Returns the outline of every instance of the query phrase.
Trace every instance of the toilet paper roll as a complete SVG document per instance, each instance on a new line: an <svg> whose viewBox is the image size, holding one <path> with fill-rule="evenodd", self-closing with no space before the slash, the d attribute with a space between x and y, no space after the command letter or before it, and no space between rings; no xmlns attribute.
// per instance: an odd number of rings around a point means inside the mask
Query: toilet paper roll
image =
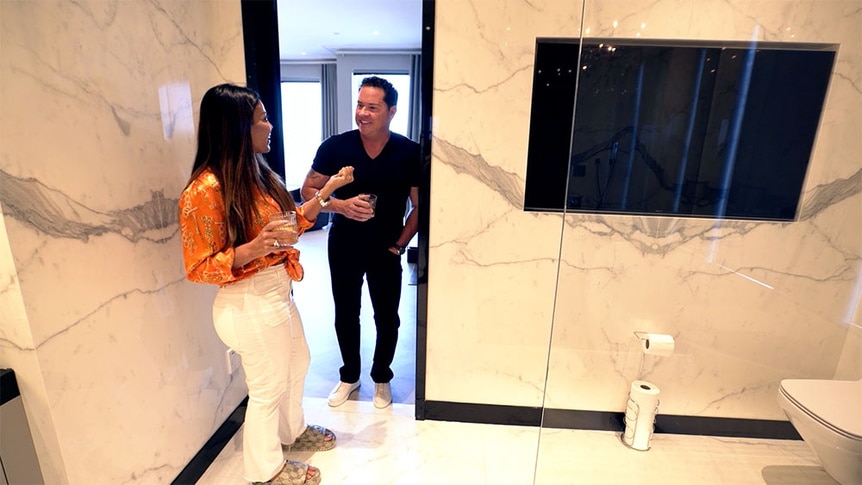
<svg viewBox="0 0 862 485"><path fill-rule="evenodd" d="M642 339L642 351L648 355L668 356L673 353L675 345L674 339L671 335L647 333Z"/></svg>
<svg viewBox="0 0 862 485"><path fill-rule="evenodd" d="M647 381L637 380L632 382L625 417L625 430L622 438L624 443L634 449L644 451L649 449L654 427L655 418L658 408L660 390L656 385Z"/></svg>

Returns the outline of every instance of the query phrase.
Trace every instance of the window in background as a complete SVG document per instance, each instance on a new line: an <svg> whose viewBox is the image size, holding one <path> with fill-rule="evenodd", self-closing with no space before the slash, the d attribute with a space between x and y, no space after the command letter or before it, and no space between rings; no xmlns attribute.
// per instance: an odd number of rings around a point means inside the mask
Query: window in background
<svg viewBox="0 0 862 485"><path fill-rule="evenodd" d="M322 102L321 83L317 81L281 82L282 100L282 131L284 143L285 159L285 180L288 191L300 188L310 168L318 147L322 141Z"/></svg>
<svg viewBox="0 0 862 485"><path fill-rule="evenodd" d="M358 73L354 72L352 79L352 105L351 109L354 111L358 100L358 93L361 82L364 78L372 76L377 76L388 80L394 87L398 93L398 103L397 111L390 125L390 131L409 137L408 128L408 123L411 116L410 111L411 104L410 75L406 73L400 74L388 74ZM353 129L357 128L354 117L353 124Z"/></svg>

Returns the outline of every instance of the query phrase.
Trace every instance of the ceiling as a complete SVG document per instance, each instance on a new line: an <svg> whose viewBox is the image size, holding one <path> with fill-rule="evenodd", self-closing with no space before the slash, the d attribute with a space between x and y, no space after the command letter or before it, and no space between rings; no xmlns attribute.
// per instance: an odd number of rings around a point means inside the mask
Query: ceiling
<svg viewBox="0 0 862 485"><path fill-rule="evenodd" d="M422 0L277 0L280 56L282 60L299 61L310 61L336 59L336 51L341 50L359 52L373 51L414 50L421 48L422 24Z"/></svg>

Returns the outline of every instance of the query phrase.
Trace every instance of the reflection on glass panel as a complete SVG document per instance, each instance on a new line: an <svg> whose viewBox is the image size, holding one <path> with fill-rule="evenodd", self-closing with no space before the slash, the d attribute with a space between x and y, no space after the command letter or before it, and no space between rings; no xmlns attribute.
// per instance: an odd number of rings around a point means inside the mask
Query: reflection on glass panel
<svg viewBox="0 0 862 485"><path fill-rule="evenodd" d="M525 205L532 210L559 210L565 189L567 210L589 213L607 213L794 221L837 50L836 44L796 44L784 42L676 41L648 39L584 39L582 46L577 39L540 39L537 45ZM569 178L560 177L570 169Z"/></svg>
<svg viewBox="0 0 862 485"><path fill-rule="evenodd" d="M282 98L282 131L284 139L286 184L288 189L292 190L300 187L310 167L317 149L322 141L322 102L321 83L317 81L304 81L300 82L281 82Z"/></svg>
<svg viewBox="0 0 862 485"><path fill-rule="evenodd" d="M386 79L391 83L398 93L398 110L390 125L391 131L409 137L408 128L408 122L410 118L411 94L410 85L410 74L389 74L357 73L355 72L352 77L352 107L355 108L358 98L358 92L362 79L372 76L377 76ZM357 126L354 118L352 127L356 130Z"/></svg>

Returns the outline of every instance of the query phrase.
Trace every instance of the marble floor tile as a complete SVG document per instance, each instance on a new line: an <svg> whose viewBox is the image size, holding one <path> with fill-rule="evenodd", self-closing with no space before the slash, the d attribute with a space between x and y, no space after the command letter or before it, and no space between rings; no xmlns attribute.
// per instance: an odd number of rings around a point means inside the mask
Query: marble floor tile
<svg viewBox="0 0 862 485"><path fill-rule="evenodd" d="M620 441L620 433L601 431L546 429L542 433L537 463L536 484L565 484L722 485L781 485L791 483L803 483L823 485L837 485L819 465L815 456L803 441L735 438L662 434L654 434L649 451L638 451L627 447Z"/></svg>
<svg viewBox="0 0 862 485"><path fill-rule="evenodd" d="M338 435L338 444L334 450L319 453L299 452L286 454L287 458L311 463L321 469L324 483L351 485L383 484L504 483L532 483L538 428L414 420L414 405L395 404L385 409L377 409L368 401L350 401L337 408L330 408L324 398L305 398L304 403L307 422L321 424L333 430ZM197 483L203 485L245 483L242 478L241 429Z"/></svg>
<svg viewBox="0 0 862 485"><path fill-rule="evenodd" d="M629 485L837 485L819 465L814 455L802 441L767 440L660 434L654 436L649 451L636 451L625 446L616 432L549 429L538 428L435 421L415 421L413 405L397 404L380 411L367 401L349 401L339 408L329 408L324 398L309 397L304 400L307 422L326 425L338 434L338 446L332 451L316 453L289 453L288 458L312 463L321 469L324 484L354 485L391 484L559 485L577 484L596 485L624 484ZM242 484L241 429L197 483L203 485Z"/></svg>

